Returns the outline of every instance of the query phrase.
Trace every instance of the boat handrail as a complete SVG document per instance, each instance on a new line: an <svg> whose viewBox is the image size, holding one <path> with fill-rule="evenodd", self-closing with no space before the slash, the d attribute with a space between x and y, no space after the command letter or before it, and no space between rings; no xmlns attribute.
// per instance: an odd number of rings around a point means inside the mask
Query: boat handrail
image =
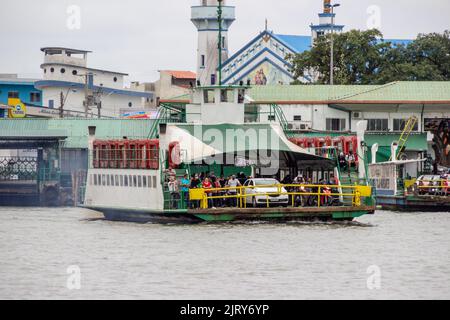
<svg viewBox="0 0 450 320"><path fill-rule="evenodd" d="M247 186L243 186L216 188L195 188L189 190L189 201L196 201L200 202L200 208L204 209L208 208L208 202L218 199L236 199L240 208L247 208L246 197L266 197L266 204L269 208L271 203L270 198L276 196L289 196L289 204L295 207L299 197L311 196L315 207L323 207L327 206L324 202L324 197L331 199L339 199L339 206L352 207L359 207L365 205L371 205L372 201L369 203L363 201L363 197L372 199L372 187L368 186L354 185L338 185L316 184L273 184L271 185ZM249 189L263 189L265 188L277 188L277 191L253 193L249 194L245 191ZM184 197L180 197L178 201L184 201ZM304 187L304 191L297 190ZM174 201L172 199L167 201Z"/></svg>

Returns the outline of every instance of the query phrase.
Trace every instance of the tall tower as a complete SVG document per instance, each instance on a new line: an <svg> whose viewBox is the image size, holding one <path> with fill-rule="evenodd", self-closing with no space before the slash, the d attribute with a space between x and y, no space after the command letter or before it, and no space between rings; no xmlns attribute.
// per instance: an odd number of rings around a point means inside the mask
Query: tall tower
<svg viewBox="0 0 450 320"><path fill-rule="evenodd" d="M219 21L218 17L219 5L219 0L200 0L200 5L191 7L191 20L197 28L198 32L197 65L197 78L200 82L202 86L209 85L218 84L219 50ZM221 48L221 58L223 63L228 57L228 32L229 28L235 19L235 8L231 6L226 6L226 0L222 0L222 9Z"/></svg>
<svg viewBox="0 0 450 320"><path fill-rule="evenodd" d="M335 24L336 13L332 13L330 6L332 0L323 0L323 12L319 14L319 24L311 25L312 37L313 42L316 38L329 33L333 30L336 33L340 33L344 29L345 25L339 25Z"/></svg>

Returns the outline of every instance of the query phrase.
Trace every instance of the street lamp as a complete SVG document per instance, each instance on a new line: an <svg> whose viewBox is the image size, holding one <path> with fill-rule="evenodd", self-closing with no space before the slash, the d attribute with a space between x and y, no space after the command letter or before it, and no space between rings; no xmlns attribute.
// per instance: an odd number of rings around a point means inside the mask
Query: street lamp
<svg viewBox="0 0 450 320"><path fill-rule="evenodd" d="M331 52L330 71L330 85L334 85L334 8L338 7L341 5L337 3L335 4L326 4L325 7L331 9Z"/></svg>

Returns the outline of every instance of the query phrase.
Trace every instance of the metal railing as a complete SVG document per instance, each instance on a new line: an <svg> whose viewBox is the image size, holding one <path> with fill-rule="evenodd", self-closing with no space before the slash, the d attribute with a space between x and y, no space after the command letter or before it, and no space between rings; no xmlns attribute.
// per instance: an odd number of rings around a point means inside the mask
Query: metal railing
<svg viewBox="0 0 450 320"><path fill-rule="evenodd" d="M450 196L450 181L443 179L438 180L420 180L418 183L417 181L408 188L405 188L407 196L411 193L407 190L412 190L412 194L420 196L428 195L435 196ZM426 183L421 185L420 183Z"/></svg>
<svg viewBox="0 0 450 320"><path fill-rule="evenodd" d="M89 154L91 160L90 165L97 169L145 169L158 170L160 167L160 148L147 148L137 144L136 147L131 149L119 148L100 148L95 147L93 151Z"/></svg>
<svg viewBox="0 0 450 320"><path fill-rule="evenodd" d="M37 158L33 157L2 157L0 160L0 181L33 181L37 179Z"/></svg>
<svg viewBox="0 0 450 320"><path fill-rule="evenodd" d="M246 186L217 188L206 189L202 188L190 189L189 192L165 192L165 209L171 210L180 209L206 209L216 207L221 207L248 208L248 201L250 197L252 207L258 206L269 208L276 205L286 207L315 207L319 208L326 207L360 207L364 205L372 205L372 187L366 186L322 185L312 184L280 184L276 185ZM260 190L265 188L276 189L276 191L264 192ZM259 189L253 193L249 193L249 190ZM370 202L365 200L370 198Z"/></svg>

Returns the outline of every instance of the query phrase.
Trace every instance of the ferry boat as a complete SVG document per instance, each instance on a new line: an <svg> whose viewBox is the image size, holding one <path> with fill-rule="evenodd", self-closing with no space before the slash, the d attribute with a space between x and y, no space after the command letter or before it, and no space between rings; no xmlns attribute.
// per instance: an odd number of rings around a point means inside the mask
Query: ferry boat
<svg viewBox="0 0 450 320"><path fill-rule="evenodd" d="M247 86L218 86L193 87L191 103L186 106L186 123L167 123L155 120L155 133L146 140L95 140L95 127L89 127L89 142L90 156L85 195L84 207L102 212L106 219L117 221L146 222L176 222L189 223L208 222L318 220L350 220L375 211L372 189L367 183L359 185L346 185L342 183L333 148L319 148L309 151L290 141L280 125L271 123L246 123L244 113ZM249 182L241 181L242 185L222 186L209 189L202 188L174 189L174 181L180 181L185 175L189 178L196 174L225 177L242 174L252 178L272 178L275 183L256 186ZM214 207L210 204L218 200L235 204L231 207ZM281 206L276 203L276 197L289 196L289 204ZM289 182L288 177L302 176L305 180L301 184ZM250 197L266 199L256 204ZM365 173L365 164L361 161L360 172ZM288 182L283 184L277 182L283 180Z"/></svg>
<svg viewBox="0 0 450 320"><path fill-rule="evenodd" d="M419 169L421 163L426 161L426 159L397 159L399 146L398 142L393 142L391 146L391 153L393 156L390 161L378 163L374 160L369 166L369 178L376 189L376 201L378 206L385 210L423 212L431 211L450 212L450 184L448 176L434 175L430 174L426 175L421 174ZM372 159L376 159L376 155L378 150L378 145L372 146Z"/></svg>

